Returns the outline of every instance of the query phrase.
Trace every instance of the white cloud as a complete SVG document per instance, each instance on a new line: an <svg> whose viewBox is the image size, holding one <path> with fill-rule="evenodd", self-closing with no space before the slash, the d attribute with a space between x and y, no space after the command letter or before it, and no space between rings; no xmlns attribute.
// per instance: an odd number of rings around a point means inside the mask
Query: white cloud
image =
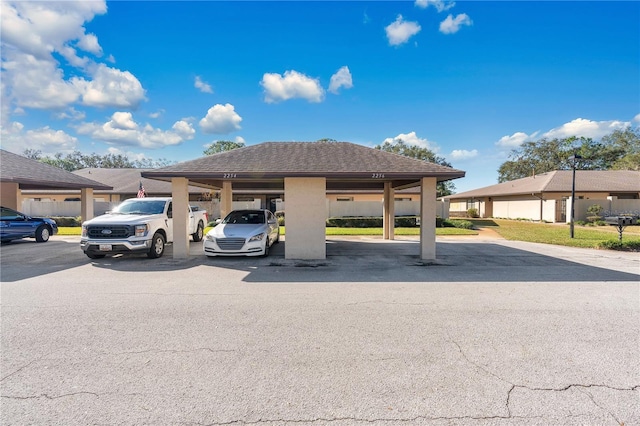
<svg viewBox="0 0 640 426"><path fill-rule="evenodd" d="M529 135L523 132L517 132L510 136L504 136L497 141L496 145L503 148L514 148L519 146L523 143L528 141L532 141L539 132L535 132Z"/></svg>
<svg viewBox="0 0 640 426"><path fill-rule="evenodd" d="M210 94L214 93L212 87L207 83L203 81L202 81L200 76L196 76L195 79L194 86L202 92L205 93L210 93Z"/></svg>
<svg viewBox="0 0 640 426"><path fill-rule="evenodd" d="M151 113L148 114L150 118L157 118L159 117L165 112L164 109L161 109L155 112Z"/></svg>
<svg viewBox="0 0 640 426"><path fill-rule="evenodd" d="M44 154L69 153L76 149L77 138L68 134L61 130L55 130L47 126L37 129L24 131L24 127L22 123L16 122L11 122L8 127L3 126L1 130L2 144L2 148L9 151L20 154L26 149L40 150Z"/></svg>
<svg viewBox="0 0 640 426"><path fill-rule="evenodd" d="M398 15L396 21L388 25L385 29L390 46L397 46L407 42L412 36L418 33L421 29L420 25L416 22L404 21L402 15Z"/></svg>
<svg viewBox="0 0 640 426"><path fill-rule="evenodd" d="M64 80L62 70L58 68L56 63L48 60L39 59L33 55L12 51L3 50L2 75L8 95L8 103L15 99L15 104L22 107L41 109L50 109L63 108L79 99L78 89L72 84Z"/></svg>
<svg viewBox="0 0 640 426"><path fill-rule="evenodd" d="M68 110L55 114L56 119L68 119L76 121L84 120L86 116L86 113L82 111L77 111L75 108L71 107Z"/></svg>
<svg viewBox="0 0 640 426"><path fill-rule="evenodd" d="M543 134L543 137L548 138L565 138L574 136L579 137L583 136L589 138L598 139L616 130L623 130L629 127L631 123L617 120L607 121L594 121L582 118L578 118L568 123L566 123Z"/></svg>
<svg viewBox="0 0 640 426"><path fill-rule="evenodd" d="M2 77L8 92L8 101L20 107L43 109L60 109L79 101L88 106L109 107L136 107L144 98L144 91L139 81L129 71L122 71L99 64L89 57L81 56L79 52L85 52L100 58L103 54L97 35L86 32L84 25L97 15L106 13L107 7L104 1L75 2L71 1L49 2L2 1L0 5L0 25L2 29L1 47L3 52L2 63ZM63 73L59 58L64 58L72 68ZM76 76L65 81L64 74ZM112 54L106 60L113 60Z"/></svg>
<svg viewBox="0 0 640 426"><path fill-rule="evenodd" d="M439 13L450 9L455 6L455 2L451 1L446 2L442 0L415 0L415 6L419 7L424 9L431 5L435 7Z"/></svg>
<svg viewBox="0 0 640 426"><path fill-rule="evenodd" d="M472 22L470 18L467 14L461 13L463 14L458 14L454 19L453 15L449 14L447 18L440 23L439 31L445 34L453 34L459 31L462 25L471 26Z"/></svg>
<svg viewBox="0 0 640 426"><path fill-rule="evenodd" d="M240 123L242 119L235 111L235 109L233 105L227 103L226 105L217 104L209 109L206 116L200 120L199 125L204 133L226 134L240 129Z"/></svg>
<svg viewBox="0 0 640 426"><path fill-rule="evenodd" d="M428 149L436 153L439 151L439 147L434 143L430 141L425 138L419 138L415 131L405 134L400 134L395 137L391 138L387 138L382 142L396 143L399 141L403 141L405 144L418 146L419 147Z"/></svg>
<svg viewBox="0 0 640 426"><path fill-rule="evenodd" d="M84 135L88 135L93 139L102 141L119 146L137 146L143 148L159 148L172 145L178 145L187 140L193 139L195 132L191 124L182 120L175 122L171 130L165 131L155 128L149 124L141 125L135 122L131 113L127 112L115 112L109 121L103 124L95 123L84 123L75 127L78 134Z"/></svg>
<svg viewBox="0 0 640 426"><path fill-rule="evenodd" d="M77 45L83 50L92 53L97 56L102 56L102 48L98 42L97 36L93 34L84 34L80 39Z"/></svg>
<svg viewBox="0 0 640 426"><path fill-rule="evenodd" d="M238 143L246 144L246 142L244 138L240 136L236 136L238 137L235 137L234 141Z"/></svg>
<svg viewBox="0 0 640 426"><path fill-rule="evenodd" d="M639 123L640 123L640 114L637 114L633 119L634 122Z"/></svg>
<svg viewBox="0 0 640 426"><path fill-rule="evenodd" d="M475 149L471 150L453 150L450 155L449 157L453 160L466 160L477 157L478 153L479 152Z"/></svg>
<svg viewBox="0 0 640 426"><path fill-rule="evenodd" d="M284 77L276 73L264 73L261 83L265 91L265 102L272 103L297 98L305 99L310 102L321 102L324 98L324 91L318 80L307 76L294 70L289 70L284 73Z"/></svg>
<svg viewBox="0 0 640 426"><path fill-rule="evenodd" d="M89 106L104 107L115 107L136 108L141 101L145 100L145 91L139 81L134 75L127 71L122 71L114 68L110 68L103 64L99 64L93 74L93 80L89 81L76 77L71 79L72 84L82 93L82 103Z"/></svg>
<svg viewBox="0 0 640 426"><path fill-rule="evenodd" d="M349 89L353 87L352 76L348 67L343 65L331 78L329 88L329 92L336 94L338 93L340 88L345 87L343 88Z"/></svg>

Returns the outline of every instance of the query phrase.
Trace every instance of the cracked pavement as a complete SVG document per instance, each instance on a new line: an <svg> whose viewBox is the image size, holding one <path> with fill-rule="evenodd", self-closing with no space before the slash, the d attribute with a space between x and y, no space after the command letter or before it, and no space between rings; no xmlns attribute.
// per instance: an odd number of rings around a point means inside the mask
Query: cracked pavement
<svg viewBox="0 0 640 426"><path fill-rule="evenodd" d="M312 268L302 268L275 255L267 259L207 259L197 256L181 263L171 259L121 258L88 262L73 239L53 239L45 245L19 244L1 247L1 317L0 422L4 425L385 425L640 425L640 275L640 257L632 253L615 253L508 242L482 242L471 245L461 240L442 240L438 246L440 264L416 267L410 241L372 245L334 243L334 255ZM29 260L37 249L50 255L50 264Z"/></svg>

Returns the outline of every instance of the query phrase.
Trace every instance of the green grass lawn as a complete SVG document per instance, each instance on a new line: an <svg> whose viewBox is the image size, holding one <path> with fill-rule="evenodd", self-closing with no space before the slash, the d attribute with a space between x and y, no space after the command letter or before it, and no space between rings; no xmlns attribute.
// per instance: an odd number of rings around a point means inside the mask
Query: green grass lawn
<svg viewBox="0 0 640 426"><path fill-rule="evenodd" d="M544 243L576 247L597 248L598 244L605 241L618 239L618 232L613 226L594 227L586 226L574 226L574 239L570 238L570 232L569 225L561 224L550 224L511 220L491 219L470 219L476 227L486 227L492 229L504 238L510 240ZM623 233L623 241L635 241L640 243L640 226L629 226Z"/></svg>

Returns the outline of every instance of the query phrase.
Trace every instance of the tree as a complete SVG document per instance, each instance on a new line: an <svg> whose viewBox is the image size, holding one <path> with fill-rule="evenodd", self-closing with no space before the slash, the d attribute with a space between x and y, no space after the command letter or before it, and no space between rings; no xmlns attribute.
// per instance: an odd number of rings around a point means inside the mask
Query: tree
<svg viewBox="0 0 640 426"><path fill-rule="evenodd" d="M56 153L53 157L47 156L43 156L40 150L26 149L22 152L24 156L62 169L70 172L85 168L151 168L164 167L173 163L165 159L156 160L148 159L131 161L126 155L109 153L110 154L100 155L95 153L89 154L84 154L77 150L70 153L65 156L61 153Z"/></svg>
<svg viewBox="0 0 640 426"><path fill-rule="evenodd" d="M376 149L420 160L437 164L448 167L452 167L450 163L446 161L443 157L438 156L429 149L407 144L402 139L398 139L393 142L386 141L382 144L374 147ZM450 181L446 181L437 183L437 196L440 197L453 194L455 190L455 185Z"/></svg>
<svg viewBox="0 0 640 426"><path fill-rule="evenodd" d="M572 137L560 139L543 139L527 142L512 150L507 161L500 165L498 172L499 176L498 181L503 182L526 177L539 173L544 173L556 170L570 170L572 166L571 156L576 154L582 157L576 164L576 168L583 170L600 170L619 169L636 170L640 169L640 135L638 129L628 129L624 130L617 130L597 141L590 138L580 137Z"/></svg>
<svg viewBox="0 0 640 426"><path fill-rule="evenodd" d="M206 156L228 151L239 148L244 148L245 144L241 142L236 142L223 140L219 140L210 144L204 151L203 154Z"/></svg>

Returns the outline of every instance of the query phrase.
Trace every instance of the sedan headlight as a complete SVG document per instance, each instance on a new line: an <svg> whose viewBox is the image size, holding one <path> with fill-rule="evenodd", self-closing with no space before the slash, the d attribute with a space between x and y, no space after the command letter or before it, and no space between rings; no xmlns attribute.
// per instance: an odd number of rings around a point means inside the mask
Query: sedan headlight
<svg viewBox="0 0 640 426"><path fill-rule="evenodd" d="M142 224L144 225L136 225L135 228L135 236L137 237L141 237L146 235L148 230L148 225L146 224Z"/></svg>
<svg viewBox="0 0 640 426"><path fill-rule="evenodd" d="M249 239L249 242L260 241L264 238L265 234L266 233L261 233L254 236Z"/></svg>
<svg viewBox="0 0 640 426"><path fill-rule="evenodd" d="M205 236L205 240L208 241L215 243L215 239L213 235L209 234L206 234Z"/></svg>

